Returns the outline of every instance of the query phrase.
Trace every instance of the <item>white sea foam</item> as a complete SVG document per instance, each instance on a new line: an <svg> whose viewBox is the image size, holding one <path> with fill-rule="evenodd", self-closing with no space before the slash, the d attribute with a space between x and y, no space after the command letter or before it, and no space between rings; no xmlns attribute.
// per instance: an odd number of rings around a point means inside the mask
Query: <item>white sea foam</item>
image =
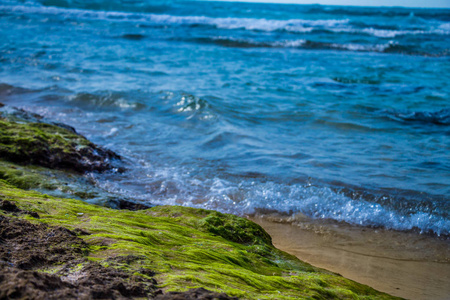
<svg viewBox="0 0 450 300"><path fill-rule="evenodd" d="M450 35L450 30L446 30L445 28L441 28L425 30L392 30L378 29L370 28L358 29L351 27L343 27L341 28L331 28L328 30L335 32L342 33L340 32L347 33L354 33L356 34L361 33L378 37L385 38L393 38L398 36L407 35L428 35L432 34L443 35Z"/></svg>
<svg viewBox="0 0 450 300"><path fill-rule="evenodd" d="M96 11L77 9L72 9L42 6L30 6L24 5L12 6L4 5L0 7L0 11L7 11L40 14L45 14L60 15L64 17L73 17L89 19L95 19L136 22L146 22L155 24L180 25L209 25L224 29L239 29L268 31L283 30L298 32L310 32L314 27L327 28L331 28L349 23L349 19L308 20L300 19L281 20L269 19L241 18L215 18L203 16L177 16L164 14L113 12L115 11Z"/></svg>
<svg viewBox="0 0 450 300"><path fill-rule="evenodd" d="M449 32L450 32L450 22L445 22L447 23L442 23L439 27L439 29Z"/></svg>
<svg viewBox="0 0 450 300"><path fill-rule="evenodd" d="M292 40L278 41L273 43L274 46L277 47L281 47L296 48L304 46L307 40L301 39L297 40Z"/></svg>
<svg viewBox="0 0 450 300"><path fill-rule="evenodd" d="M362 44L350 43L346 44L332 43L310 42L304 39L288 40L283 40L271 42L259 42L255 40L241 39L236 38L229 36L219 36L211 38L213 41L220 42L227 44L226 42L234 42L238 48L240 46L245 47L258 47L291 48L305 48L327 49L346 50L350 51L373 52L382 52L388 48L394 45L398 45L398 43L394 41L390 41L384 44Z"/></svg>
<svg viewBox="0 0 450 300"><path fill-rule="evenodd" d="M238 29L268 31L286 30L285 31L301 33L310 32L316 29L324 29L336 32L361 33L383 38L392 38L403 35L433 34L444 35L450 35L450 23L444 23L437 27L425 30L389 30L370 28L359 29L351 26L349 19L324 19L318 20L292 19L286 20L246 18L215 18L204 16L179 16L163 14L141 13L134 13L111 11L98 11L35 5L0 5L0 11L7 11L28 13L35 14L45 14L58 15L69 18L74 17L81 19L96 19L120 22L142 22L151 24L172 25L208 25L223 29Z"/></svg>
<svg viewBox="0 0 450 300"><path fill-rule="evenodd" d="M404 203L402 210L399 210L360 198L353 199L328 187L296 184L292 185L270 182L261 182L249 180L243 180L238 183L219 178L205 179L192 177L189 172L185 172L174 167L155 169L148 177L150 182L145 183L149 189L147 194L143 195L131 194L135 198L150 201L155 204L164 204L179 205L218 210L223 212L241 215L252 214L262 209L282 213L294 214L299 213L317 219L330 219L363 226L380 226L397 230L410 230L415 228L425 232L431 231L438 235L450 235L450 219L435 213L408 206ZM119 191L126 194L124 190Z"/></svg>
<svg viewBox="0 0 450 300"><path fill-rule="evenodd" d="M352 51L373 52L382 52L393 45L399 44L393 41L388 42L390 43L382 44L371 44L367 45L350 43L351 44L333 44L331 45L337 49L339 49Z"/></svg>

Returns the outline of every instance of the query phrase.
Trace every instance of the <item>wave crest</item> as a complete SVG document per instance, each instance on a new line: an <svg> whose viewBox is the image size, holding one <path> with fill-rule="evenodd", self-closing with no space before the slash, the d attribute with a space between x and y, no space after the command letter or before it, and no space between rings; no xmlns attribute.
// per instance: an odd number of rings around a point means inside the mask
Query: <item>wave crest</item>
<svg viewBox="0 0 450 300"><path fill-rule="evenodd" d="M389 111L385 111L383 112L387 117L396 121L405 122L417 122L433 124L442 125L450 125L450 109L441 109L443 110L433 112L419 111L399 111L395 110Z"/></svg>
<svg viewBox="0 0 450 300"><path fill-rule="evenodd" d="M401 199L386 199L386 196L372 196L367 198L359 197L354 198L328 187L296 184L292 185L281 184L269 181L261 182L256 178L241 179L240 183L234 183L218 178L203 180L184 178L178 174L169 175L165 172L162 177L154 176L158 186L177 186L176 192L159 194L155 193L151 202L165 204L179 204L223 211L228 213L253 214L263 211L273 211L283 214L292 215L300 213L314 219L328 219L356 225L379 227L403 231L418 229L420 232L446 236L450 235L450 221L445 214L445 204L442 208L443 212L435 208L422 207L413 201L402 201L402 205L396 208L384 204L388 202L397 202Z"/></svg>
<svg viewBox="0 0 450 300"><path fill-rule="evenodd" d="M374 28L371 24L363 28L361 24L352 22L348 18L336 19L320 19L316 20L302 19L289 19L287 20L258 18L237 18L233 17L223 18L219 18L204 16L187 16L163 14L132 12L92 10L73 8L67 8L37 5L34 5L0 5L0 11L36 14L43 14L58 15L65 18L90 19L96 19L118 22L138 22L150 25L162 25L177 26L181 25L190 26L211 26L221 29L227 29L232 30L241 29L251 31L263 31L267 32L278 31L285 31L295 33L307 33L317 30L324 30L336 33L363 34L383 38L393 38L402 35L450 35L450 23L442 23L435 28L411 29Z"/></svg>
<svg viewBox="0 0 450 300"><path fill-rule="evenodd" d="M440 56L446 56L450 53L444 51L441 53L428 53L419 51L408 45L402 45L396 42L391 41L384 44L358 44L354 43L342 44L308 40L304 39L273 41L262 41L247 39L241 39L232 37L220 36L215 37L204 37L192 39L188 39L188 41L205 44L213 44L225 47L236 48L284 48L305 49L328 50L343 51L368 52L389 53L410 55L431 56L439 57Z"/></svg>
<svg viewBox="0 0 450 300"><path fill-rule="evenodd" d="M145 104L134 101L128 100L126 94L106 91L105 92L91 93L78 93L67 97L68 101L77 103L77 105L88 106L95 108L117 108L127 110L141 110L146 108Z"/></svg>

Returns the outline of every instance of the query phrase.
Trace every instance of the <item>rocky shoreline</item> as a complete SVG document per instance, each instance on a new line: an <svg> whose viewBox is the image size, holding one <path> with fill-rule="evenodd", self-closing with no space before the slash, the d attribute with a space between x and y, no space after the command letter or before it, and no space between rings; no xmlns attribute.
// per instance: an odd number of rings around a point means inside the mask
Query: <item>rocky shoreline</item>
<svg viewBox="0 0 450 300"><path fill-rule="evenodd" d="M148 207L125 199L112 199L108 207L98 206L70 198L71 194L83 199L82 192L67 189L69 198L50 196L33 190L43 187L49 189L58 188L58 181L45 176L47 169L57 169L70 173L69 180L86 172L127 172L121 166L121 156L95 145L67 125L47 123L39 116L20 110L4 107L0 104L0 215L0 299L240 299L396 299L391 296L322 269L316 268L274 247L270 236L258 225L244 218L207 210L173 206Z"/></svg>

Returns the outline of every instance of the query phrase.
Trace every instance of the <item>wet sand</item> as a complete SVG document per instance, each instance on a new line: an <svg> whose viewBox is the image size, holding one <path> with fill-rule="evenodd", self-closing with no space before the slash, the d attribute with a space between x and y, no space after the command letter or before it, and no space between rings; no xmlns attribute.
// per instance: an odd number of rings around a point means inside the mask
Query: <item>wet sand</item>
<svg viewBox="0 0 450 300"><path fill-rule="evenodd" d="M401 232L355 226L334 222L314 221L301 216L286 218L271 216L254 216L250 219L261 225L272 237L274 245L278 248L296 256L300 259L318 267L326 269L389 294L409 299L438 300L450 299L450 240L428 236L410 232Z"/></svg>

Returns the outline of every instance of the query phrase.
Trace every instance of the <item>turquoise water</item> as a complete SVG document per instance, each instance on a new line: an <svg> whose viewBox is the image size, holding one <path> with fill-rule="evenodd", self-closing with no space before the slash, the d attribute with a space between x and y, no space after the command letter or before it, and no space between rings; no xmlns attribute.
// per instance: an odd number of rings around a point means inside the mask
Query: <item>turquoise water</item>
<svg viewBox="0 0 450 300"><path fill-rule="evenodd" d="M291 5L177 1L0 0L0 102L37 112L52 120L67 123L92 140L125 156L127 173L87 174L104 191L144 202L174 204L202 207L240 214L270 211L291 214L300 212L313 218L332 219L365 226L382 226L399 230L415 229L447 236L450 231L450 10L438 9L376 8L307 5Z"/></svg>

